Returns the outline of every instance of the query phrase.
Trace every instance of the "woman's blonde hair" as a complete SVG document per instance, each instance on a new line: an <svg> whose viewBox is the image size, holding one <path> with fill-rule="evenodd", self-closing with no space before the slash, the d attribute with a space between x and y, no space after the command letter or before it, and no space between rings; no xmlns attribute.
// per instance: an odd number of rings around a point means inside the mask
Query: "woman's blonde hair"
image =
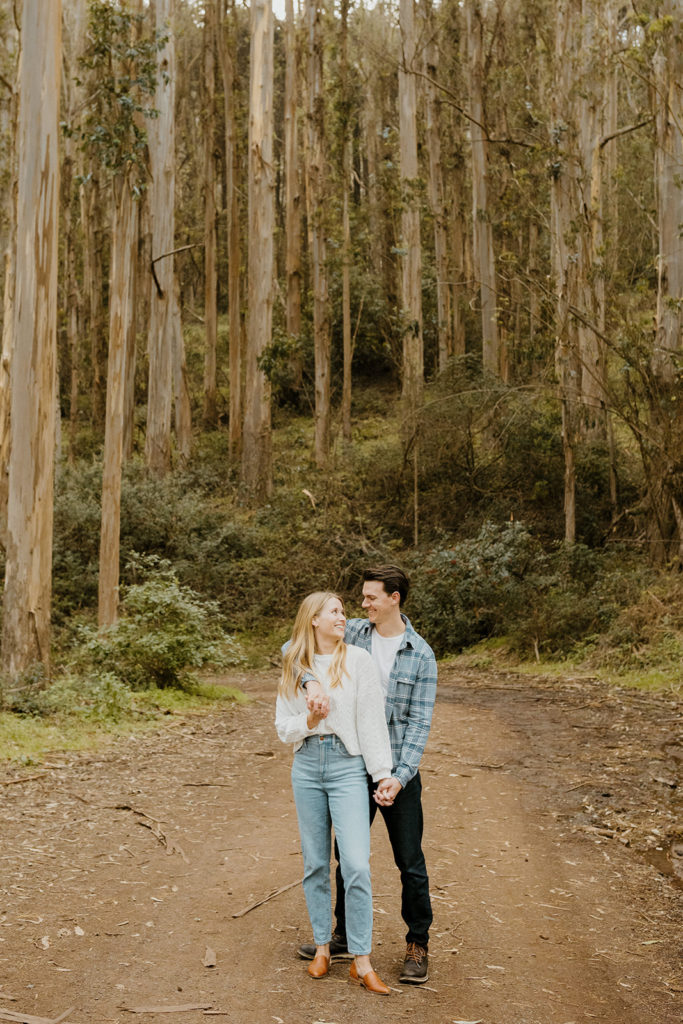
<svg viewBox="0 0 683 1024"><path fill-rule="evenodd" d="M325 606L330 599L339 600L344 608L342 599L335 592L325 591L312 593L302 600L297 613L292 632L292 638L283 660L283 671L279 686L279 693L284 696L294 695L304 674L318 678L312 664L316 652L313 619L321 614ZM346 645L341 637L334 650L329 672L330 687L340 686L346 670Z"/></svg>

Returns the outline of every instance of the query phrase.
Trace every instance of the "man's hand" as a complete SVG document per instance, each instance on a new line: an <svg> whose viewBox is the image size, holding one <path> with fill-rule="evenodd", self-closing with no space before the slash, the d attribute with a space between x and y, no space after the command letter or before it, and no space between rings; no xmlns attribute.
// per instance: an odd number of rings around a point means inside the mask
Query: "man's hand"
<svg viewBox="0 0 683 1024"><path fill-rule="evenodd" d="M392 777L380 781L374 794L375 801L381 806L391 806L394 802L395 798L403 787L397 778Z"/></svg>

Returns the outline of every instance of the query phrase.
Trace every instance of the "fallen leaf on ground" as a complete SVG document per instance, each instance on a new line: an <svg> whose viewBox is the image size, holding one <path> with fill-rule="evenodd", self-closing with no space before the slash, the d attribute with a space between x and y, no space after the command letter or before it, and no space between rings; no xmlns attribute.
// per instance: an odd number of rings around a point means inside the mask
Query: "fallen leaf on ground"
<svg viewBox="0 0 683 1024"><path fill-rule="evenodd" d="M204 957L202 961L203 966L210 968L216 966L216 954L214 950L207 946Z"/></svg>

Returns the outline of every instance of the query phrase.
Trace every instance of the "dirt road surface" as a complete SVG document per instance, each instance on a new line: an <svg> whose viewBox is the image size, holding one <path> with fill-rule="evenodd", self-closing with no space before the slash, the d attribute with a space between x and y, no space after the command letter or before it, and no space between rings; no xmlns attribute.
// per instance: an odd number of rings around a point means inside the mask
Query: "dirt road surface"
<svg viewBox="0 0 683 1024"><path fill-rule="evenodd" d="M303 896L298 836L289 778L291 751L279 743L273 727L275 672L232 677L252 697L247 707L170 719L165 729L121 740L99 753L52 756L36 767L0 770L0 1019L23 1020L25 1013L54 1020L71 1008L68 1024L193 1024L213 1020L236 1024L382 1024L386 1022L524 1024L680 1024L683 1014L681 955L683 832L678 774L681 766L680 698L615 692L580 679L558 682L460 672L443 667L433 728L423 763L427 855L435 917L430 947L430 978L422 987L397 984L405 933L399 912L399 881L380 816L373 827L374 965L393 990L385 999L349 985L346 965L338 964L323 981L310 980L295 948L310 937Z"/></svg>

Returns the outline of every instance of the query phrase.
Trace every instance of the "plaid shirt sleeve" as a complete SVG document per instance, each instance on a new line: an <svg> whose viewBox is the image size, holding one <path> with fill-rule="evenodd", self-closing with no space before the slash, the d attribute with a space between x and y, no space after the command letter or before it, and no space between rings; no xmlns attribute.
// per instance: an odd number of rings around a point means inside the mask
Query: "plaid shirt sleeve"
<svg viewBox="0 0 683 1024"><path fill-rule="evenodd" d="M417 773L429 734L437 686L437 665L433 652L418 634L413 633L414 643L404 648L401 653L400 675L406 680L412 679L412 692L407 706L399 707L398 700L394 701L389 727L394 765L393 774L404 787Z"/></svg>

